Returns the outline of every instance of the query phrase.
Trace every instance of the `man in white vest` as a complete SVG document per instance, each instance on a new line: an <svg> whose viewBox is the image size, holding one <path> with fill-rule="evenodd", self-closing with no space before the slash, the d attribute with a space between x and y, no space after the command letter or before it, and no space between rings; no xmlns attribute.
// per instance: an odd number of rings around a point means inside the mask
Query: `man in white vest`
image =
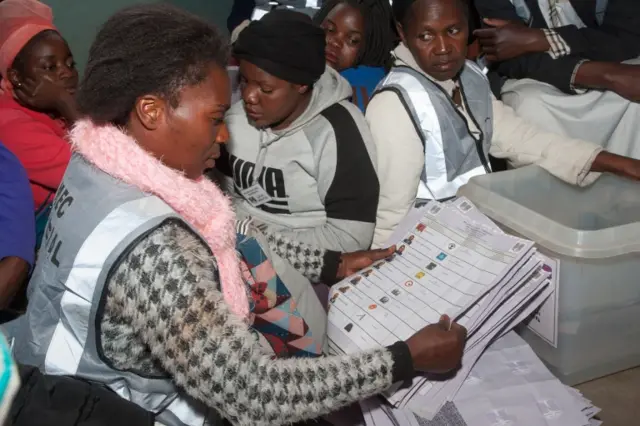
<svg viewBox="0 0 640 426"><path fill-rule="evenodd" d="M373 246L382 246L412 206L422 199L445 199L455 196L458 188L474 176L492 171L489 155L507 160L515 167L536 163L567 183L584 186L592 183L604 170L640 179L640 162L606 152L598 145L545 132L517 116L514 111L492 96L486 76L478 66L465 60L468 34L467 9L462 1L430 0L394 0L393 9L402 42L394 52L397 61L388 76L382 81L368 106L366 117L371 129L377 150L380 198Z"/></svg>

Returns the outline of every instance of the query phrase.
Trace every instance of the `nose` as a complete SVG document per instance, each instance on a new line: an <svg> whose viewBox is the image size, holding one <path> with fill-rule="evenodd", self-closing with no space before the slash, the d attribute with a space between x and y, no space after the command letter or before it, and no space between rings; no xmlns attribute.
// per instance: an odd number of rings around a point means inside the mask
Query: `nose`
<svg viewBox="0 0 640 426"><path fill-rule="evenodd" d="M60 73L59 72L59 77L61 80L73 78L76 74L76 70L73 67L69 66L65 63L63 65L59 67Z"/></svg>
<svg viewBox="0 0 640 426"><path fill-rule="evenodd" d="M340 37L333 35L328 35L326 39L327 44L339 49L341 48L343 43Z"/></svg>
<svg viewBox="0 0 640 426"><path fill-rule="evenodd" d="M242 93L243 101L247 104L252 105L256 105L258 102L258 91L257 87L251 87L253 86L246 84L242 89Z"/></svg>
<svg viewBox="0 0 640 426"><path fill-rule="evenodd" d="M435 50L436 54L443 55L448 54L450 53L452 49L450 44L445 37L440 36L436 39L436 43Z"/></svg>
<svg viewBox="0 0 640 426"><path fill-rule="evenodd" d="M228 129L226 125L226 123L223 123L216 137L215 142L221 144L227 143L230 137Z"/></svg>

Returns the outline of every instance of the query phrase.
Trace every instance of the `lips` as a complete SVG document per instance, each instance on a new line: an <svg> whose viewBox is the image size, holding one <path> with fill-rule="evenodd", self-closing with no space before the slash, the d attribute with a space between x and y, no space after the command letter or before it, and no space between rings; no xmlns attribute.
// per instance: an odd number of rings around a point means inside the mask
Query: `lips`
<svg viewBox="0 0 640 426"><path fill-rule="evenodd" d="M455 66L455 61L449 61L447 62L443 62L435 64L434 67L435 68L440 71L448 71L452 70Z"/></svg>
<svg viewBox="0 0 640 426"><path fill-rule="evenodd" d="M338 55L335 53L331 51L327 50L326 52L325 50L325 57L326 61L332 64L337 64L338 60Z"/></svg>
<svg viewBox="0 0 640 426"><path fill-rule="evenodd" d="M257 111L249 109L246 109L246 113L248 117L254 120L255 120L261 117L263 115Z"/></svg>
<svg viewBox="0 0 640 426"><path fill-rule="evenodd" d="M215 167L216 161L221 155L222 154L218 151L207 158L204 163L205 167L205 169L210 169Z"/></svg>

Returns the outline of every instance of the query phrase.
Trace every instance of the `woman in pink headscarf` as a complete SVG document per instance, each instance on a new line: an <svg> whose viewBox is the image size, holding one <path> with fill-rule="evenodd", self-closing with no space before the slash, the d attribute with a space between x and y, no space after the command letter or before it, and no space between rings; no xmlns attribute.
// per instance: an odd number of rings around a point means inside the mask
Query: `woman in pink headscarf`
<svg viewBox="0 0 640 426"><path fill-rule="evenodd" d="M36 210L49 203L58 187L70 158L70 147L66 139L67 129L77 118L74 95L78 82L78 75L72 55L66 42L53 25L51 8L35 0L5 0L0 3L0 68L2 92L0 96L0 141L17 156L27 171L33 193Z"/></svg>

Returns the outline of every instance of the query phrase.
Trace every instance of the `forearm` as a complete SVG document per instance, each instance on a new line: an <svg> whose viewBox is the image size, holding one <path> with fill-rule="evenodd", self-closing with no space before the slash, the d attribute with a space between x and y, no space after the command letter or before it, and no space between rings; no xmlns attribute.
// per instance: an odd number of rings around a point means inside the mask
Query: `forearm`
<svg viewBox="0 0 640 426"><path fill-rule="evenodd" d="M624 13L622 16L614 17L610 14L611 10L608 7L605 17L605 21L616 21L612 24L594 28L586 27L579 28L572 25L554 28L554 29L570 47L573 54L589 60L611 62L620 62L637 57L640 53L638 27L637 23L632 17L637 16L638 10ZM638 3L624 0L619 3ZM622 22L626 25L619 27ZM634 5L635 9L639 7Z"/></svg>
<svg viewBox="0 0 640 426"><path fill-rule="evenodd" d="M559 178L574 185L586 186L596 180L599 175L591 173L593 161L603 149L599 145L576 139L572 139L544 131L515 114L513 109L494 99L493 105L494 113L494 131L490 153L497 158L503 158L509 160L513 166L518 167L530 164L537 164Z"/></svg>
<svg viewBox="0 0 640 426"><path fill-rule="evenodd" d="M162 235L152 234L128 255L137 259L138 268L132 268L125 258L109 285L108 310L140 332L143 342L176 383L190 395L216 409L236 425L279 425L314 418L385 390L396 380L404 380L414 375L408 347L404 344L350 356L278 359L261 347L246 323L232 314L219 291L215 260L206 256L206 251L196 250L196 239L177 245L175 235L169 239ZM151 255L145 242L161 249L156 255ZM155 267L161 261L173 266L162 271ZM191 248L186 251L179 246Z"/></svg>
<svg viewBox="0 0 640 426"><path fill-rule="evenodd" d="M616 92L620 92L620 77L627 71L632 69L637 66L632 65L608 62L584 61L578 68L575 73L574 86L590 89L608 90Z"/></svg>
<svg viewBox="0 0 640 426"><path fill-rule="evenodd" d="M0 262L0 309L6 309L10 304L13 298L20 288L27 281L29 270L29 266L27 262L20 258L16 257L5 257Z"/></svg>
<svg viewBox="0 0 640 426"><path fill-rule="evenodd" d="M290 238L278 232L271 232L266 229L267 240L271 250L291 264L294 268L313 283L318 283L333 284L337 279L337 274L341 253L336 251L326 250L314 247L300 242Z"/></svg>
<svg viewBox="0 0 640 426"><path fill-rule="evenodd" d="M606 172L630 178L637 179L639 178L637 170L638 170L638 160L622 156L605 151L601 151L596 157L591 166L591 171L596 172Z"/></svg>
<svg viewBox="0 0 640 426"><path fill-rule="evenodd" d="M312 228L294 229L278 229L277 232L283 237L292 240L297 241L322 250L326 250L344 253L368 249L372 241L375 224L368 222L361 222L353 220L344 220L328 218L324 224Z"/></svg>

